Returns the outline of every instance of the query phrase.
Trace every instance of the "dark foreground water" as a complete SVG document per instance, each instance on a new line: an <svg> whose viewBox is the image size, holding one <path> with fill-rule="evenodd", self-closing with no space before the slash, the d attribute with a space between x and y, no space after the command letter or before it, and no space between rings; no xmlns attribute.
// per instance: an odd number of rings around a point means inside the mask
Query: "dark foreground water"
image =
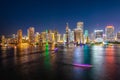
<svg viewBox="0 0 120 80"><path fill-rule="evenodd" d="M62 50L61 49L57 52L51 51L39 52L39 48L35 48L33 47L28 49L28 48L23 49L11 48L1 48L0 53L0 80L120 80L120 46L110 46L106 47L98 46L91 46L93 47L87 46L80 46L78 47L72 48L66 49L66 48ZM87 67L79 67L71 65L71 64L75 64L73 63L85 64L89 64L93 66L89 68Z"/></svg>

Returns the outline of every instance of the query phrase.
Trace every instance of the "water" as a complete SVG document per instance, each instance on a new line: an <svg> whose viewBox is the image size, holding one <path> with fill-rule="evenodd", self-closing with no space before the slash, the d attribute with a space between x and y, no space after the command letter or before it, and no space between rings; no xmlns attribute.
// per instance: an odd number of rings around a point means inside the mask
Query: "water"
<svg viewBox="0 0 120 80"><path fill-rule="evenodd" d="M17 47L11 48L0 48L0 80L119 80L120 70L120 46L118 45L105 47L101 46L90 46L84 45L86 46L82 46L71 48L65 48L59 51L59 48L57 52L51 51L45 50L47 51L41 52L41 47L33 47L15 48ZM71 64L75 64L73 63L84 64L89 64L93 66L91 67L79 67L71 65Z"/></svg>

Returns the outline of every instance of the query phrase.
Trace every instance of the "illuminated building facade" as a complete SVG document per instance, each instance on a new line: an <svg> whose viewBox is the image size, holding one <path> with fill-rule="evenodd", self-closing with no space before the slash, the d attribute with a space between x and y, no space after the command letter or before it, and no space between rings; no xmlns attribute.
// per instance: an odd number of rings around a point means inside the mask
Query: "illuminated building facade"
<svg viewBox="0 0 120 80"><path fill-rule="evenodd" d="M17 38L18 44L21 44L22 42L22 30L21 29L17 31Z"/></svg>
<svg viewBox="0 0 120 80"><path fill-rule="evenodd" d="M60 42L61 40L61 34L57 34L57 42Z"/></svg>
<svg viewBox="0 0 120 80"><path fill-rule="evenodd" d="M88 30L85 30L84 37L84 43L88 43L89 42L88 37Z"/></svg>
<svg viewBox="0 0 120 80"><path fill-rule="evenodd" d="M117 37L117 41L120 42L120 32L118 32L116 36Z"/></svg>
<svg viewBox="0 0 120 80"><path fill-rule="evenodd" d="M69 34L69 38L70 42L74 42L74 31L71 31L70 29Z"/></svg>
<svg viewBox="0 0 120 80"><path fill-rule="evenodd" d="M95 38L95 42L103 42L103 30L95 30L94 33Z"/></svg>
<svg viewBox="0 0 120 80"><path fill-rule="evenodd" d="M54 30L54 40L56 44L58 40L57 41L57 37L58 31L56 30Z"/></svg>
<svg viewBox="0 0 120 80"><path fill-rule="evenodd" d="M55 35L53 31L52 30L48 30L48 41L52 43L55 42Z"/></svg>
<svg viewBox="0 0 120 80"><path fill-rule="evenodd" d="M46 40L46 32L41 32L41 37L43 44Z"/></svg>
<svg viewBox="0 0 120 80"><path fill-rule="evenodd" d="M34 44L35 40L35 38L34 34L35 30L34 27L30 27L28 30L28 38L29 44Z"/></svg>
<svg viewBox="0 0 120 80"><path fill-rule="evenodd" d="M6 36L2 35L2 44L3 46L6 42L5 37Z"/></svg>
<svg viewBox="0 0 120 80"><path fill-rule="evenodd" d="M67 22L66 31L66 41L68 45L69 42L69 27Z"/></svg>
<svg viewBox="0 0 120 80"><path fill-rule="evenodd" d="M106 40L109 41L114 41L114 26L108 26L105 28Z"/></svg>
<svg viewBox="0 0 120 80"><path fill-rule="evenodd" d="M74 41L78 43L79 44L80 43L84 43L83 34L83 22L78 22L77 25L77 27L74 31Z"/></svg>
<svg viewBox="0 0 120 80"><path fill-rule="evenodd" d="M39 43L40 41L40 36L39 32L36 32L35 37L35 43Z"/></svg>
<svg viewBox="0 0 120 80"><path fill-rule="evenodd" d="M63 34L63 42L66 42L66 34Z"/></svg>

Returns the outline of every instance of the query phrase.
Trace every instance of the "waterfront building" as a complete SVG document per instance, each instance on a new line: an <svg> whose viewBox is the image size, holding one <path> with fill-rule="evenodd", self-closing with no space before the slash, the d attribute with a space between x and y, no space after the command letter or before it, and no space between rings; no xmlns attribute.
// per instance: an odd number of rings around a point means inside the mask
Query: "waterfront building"
<svg viewBox="0 0 120 80"><path fill-rule="evenodd" d="M56 44L58 40L57 41L57 37L58 31L56 30L53 31L54 35L54 39L55 43Z"/></svg>
<svg viewBox="0 0 120 80"><path fill-rule="evenodd" d="M17 40L18 44L21 44L22 42L22 30L20 28L17 32Z"/></svg>
<svg viewBox="0 0 120 80"><path fill-rule="evenodd" d="M103 42L103 30L94 30L95 42Z"/></svg>
<svg viewBox="0 0 120 80"><path fill-rule="evenodd" d="M84 37L84 43L89 43L88 32L88 30L85 30Z"/></svg>
<svg viewBox="0 0 120 80"><path fill-rule="evenodd" d="M67 23L66 28L66 41L68 45L69 42L69 27L67 22L66 25Z"/></svg>
<svg viewBox="0 0 120 80"><path fill-rule="evenodd" d="M106 40L107 41L114 41L114 26L108 26L105 28Z"/></svg>
<svg viewBox="0 0 120 80"><path fill-rule="evenodd" d="M60 42L61 40L61 34L57 34L57 42Z"/></svg>
<svg viewBox="0 0 120 80"><path fill-rule="evenodd" d="M83 34L83 22L79 22L77 23L77 27L78 28L74 29L74 41L78 43L78 44L83 43L84 43Z"/></svg>
<svg viewBox="0 0 120 80"><path fill-rule="evenodd" d="M40 36L39 32L36 32L35 37L35 43L39 43L40 41Z"/></svg>
<svg viewBox="0 0 120 80"><path fill-rule="evenodd" d="M66 40L66 34L63 34L63 41L65 44Z"/></svg>
<svg viewBox="0 0 120 80"><path fill-rule="evenodd" d="M120 32L118 32L116 36L117 37L117 41L120 42Z"/></svg>
<svg viewBox="0 0 120 80"><path fill-rule="evenodd" d="M28 40L29 44L34 44L35 40L35 38L34 34L35 30L34 27L30 27L28 30Z"/></svg>
<svg viewBox="0 0 120 80"><path fill-rule="evenodd" d="M45 32L41 32L41 38L43 43L46 42L46 32L44 31Z"/></svg>
<svg viewBox="0 0 120 80"><path fill-rule="evenodd" d="M71 31L70 29L69 34L69 38L70 42L74 42L74 31Z"/></svg>
<svg viewBox="0 0 120 80"><path fill-rule="evenodd" d="M2 44L3 46L6 42L5 36L3 34L1 40L2 40Z"/></svg>

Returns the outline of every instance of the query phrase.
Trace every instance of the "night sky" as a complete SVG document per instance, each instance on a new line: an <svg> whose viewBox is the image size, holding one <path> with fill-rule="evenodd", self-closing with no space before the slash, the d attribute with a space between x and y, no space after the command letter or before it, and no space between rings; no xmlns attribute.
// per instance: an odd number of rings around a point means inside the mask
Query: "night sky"
<svg viewBox="0 0 120 80"><path fill-rule="evenodd" d="M32 26L35 27L35 31L39 32L43 31L47 29L57 29L60 33L64 33L65 32L66 22L70 23L69 24L69 27L72 29L76 28L76 23L79 21L83 21L84 23L84 29L90 30L88 31L91 32L95 29L103 29L108 25L113 25L115 26L115 30L119 31L120 29L120 1L118 0L19 0L0 0L0 35L4 34L5 35L10 35L17 32L18 29L22 29L23 30L23 34L25 34L27 33L27 29Z"/></svg>

